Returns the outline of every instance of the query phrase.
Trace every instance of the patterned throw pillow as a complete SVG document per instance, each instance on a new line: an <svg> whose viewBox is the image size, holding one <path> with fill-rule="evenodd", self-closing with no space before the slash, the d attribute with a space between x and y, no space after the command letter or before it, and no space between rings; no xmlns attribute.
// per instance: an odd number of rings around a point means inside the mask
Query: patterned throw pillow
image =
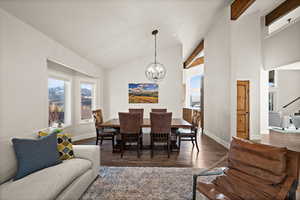
<svg viewBox="0 0 300 200"><path fill-rule="evenodd" d="M66 160L74 158L74 155L72 143L71 136L68 134L62 133L64 134L57 134L57 143L58 141L57 147L60 155L60 159L62 160Z"/></svg>
<svg viewBox="0 0 300 200"><path fill-rule="evenodd" d="M73 146L72 145L71 135L63 132L61 129L57 129L55 130L50 132L50 133L46 131L39 131L38 134L39 137L43 137L48 136L48 135L53 133L57 133L57 148L59 152L60 158L60 160L66 160L74 158Z"/></svg>

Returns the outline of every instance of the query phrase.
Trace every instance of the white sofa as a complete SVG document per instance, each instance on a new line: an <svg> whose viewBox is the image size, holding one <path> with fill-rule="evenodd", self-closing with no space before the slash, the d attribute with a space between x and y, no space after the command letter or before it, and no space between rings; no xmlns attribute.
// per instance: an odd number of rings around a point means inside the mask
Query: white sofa
<svg viewBox="0 0 300 200"><path fill-rule="evenodd" d="M100 165L100 150L98 146L88 145L73 145L73 147L75 158L73 159L67 160L60 164L36 172L16 181L11 180L15 174L17 169L17 163L12 145L10 141L0 141L0 155L1 159L0 164L0 200L52 200L56 199L61 200L78 200L84 192L93 181L97 178Z"/></svg>

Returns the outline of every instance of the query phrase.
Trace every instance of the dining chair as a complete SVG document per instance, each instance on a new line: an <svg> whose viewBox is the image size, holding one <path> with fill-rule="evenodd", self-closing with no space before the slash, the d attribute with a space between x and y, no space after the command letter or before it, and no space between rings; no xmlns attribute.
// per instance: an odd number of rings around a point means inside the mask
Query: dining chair
<svg viewBox="0 0 300 200"><path fill-rule="evenodd" d="M114 129L110 129L101 127L102 122L103 124L103 119L102 110L100 109L99 109L92 111L92 112L94 119L96 131L96 145L98 145L98 141L101 140L100 143L101 146L103 142L103 140L111 140L112 142L112 148L114 149L115 134L116 136L118 132L118 131Z"/></svg>
<svg viewBox="0 0 300 200"><path fill-rule="evenodd" d="M151 140L151 157L153 157L153 155L154 147L155 143L165 143L167 144L168 158L170 157L171 137L171 128L172 114L171 112L167 113L153 112L150 113L151 133L150 132Z"/></svg>
<svg viewBox="0 0 300 200"><path fill-rule="evenodd" d="M137 156L140 157L140 148L142 135L140 129L141 131L141 122L142 118L140 113L125 113L119 112L120 129L121 139L121 158L123 158L123 156L125 148L126 143L137 143Z"/></svg>
<svg viewBox="0 0 300 200"><path fill-rule="evenodd" d="M144 111L144 109L142 108L129 108L129 113L139 113L141 114L142 122L140 123L143 123ZM140 141L141 139L140 148L143 149L143 129L141 126L141 133L142 135Z"/></svg>
<svg viewBox="0 0 300 200"><path fill-rule="evenodd" d="M129 113L139 113L142 115L142 119L144 115L144 109L142 108L129 108Z"/></svg>
<svg viewBox="0 0 300 200"><path fill-rule="evenodd" d="M201 112L197 110L193 110L192 121L192 127L189 129L178 129L176 132L176 134L179 140L178 145L180 151L181 142L184 141L191 141L194 148L195 144L196 144L197 151L199 152L199 149L197 139L198 132L200 121L201 123Z"/></svg>
<svg viewBox="0 0 300 200"><path fill-rule="evenodd" d="M166 113L167 111L167 109L151 109L151 112L157 112Z"/></svg>

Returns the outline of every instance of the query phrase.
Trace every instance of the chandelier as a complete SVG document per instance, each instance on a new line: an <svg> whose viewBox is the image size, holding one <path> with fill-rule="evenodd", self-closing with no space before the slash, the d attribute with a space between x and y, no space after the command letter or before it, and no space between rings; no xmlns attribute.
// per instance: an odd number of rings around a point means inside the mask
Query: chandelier
<svg viewBox="0 0 300 200"><path fill-rule="evenodd" d="M158 30L154 30L153 32L152 30L152 35L154 35L155 47L154 58L154 62L151 63L146 67L145 74L148 80L152 81L153 82L158 82L163 80L166 74L166 69L162 63L157 62L157 48L156 35L158 34Z"/></svg>

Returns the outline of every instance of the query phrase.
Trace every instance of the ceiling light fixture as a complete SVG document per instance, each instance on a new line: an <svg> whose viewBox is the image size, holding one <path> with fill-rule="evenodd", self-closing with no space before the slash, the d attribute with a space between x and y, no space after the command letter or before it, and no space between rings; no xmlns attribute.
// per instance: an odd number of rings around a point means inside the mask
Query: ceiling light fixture
<svg viewBox="0 0 300 200"><path fill-rule="evenodd" d="M158 30L154 30L153 29L152 34L154 37L155 43L155 47L154 62L151 63L146 67L145 74L148 80L152 81L153 82L157 82L161 81L165 78L166 74L166 69L162 63L157 62L157 44L156 35L158 34Z"/></svg>

